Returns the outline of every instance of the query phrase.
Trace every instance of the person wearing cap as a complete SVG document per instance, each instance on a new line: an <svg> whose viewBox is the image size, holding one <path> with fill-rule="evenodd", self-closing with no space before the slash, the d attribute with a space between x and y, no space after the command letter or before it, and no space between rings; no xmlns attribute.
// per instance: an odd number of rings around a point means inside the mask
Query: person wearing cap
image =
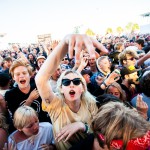
<svg viewBox="0 0 150 150"><path fill-rule="evenodd" d="M137 72L138 71L141 69L136 69L133 65L129 65L131 66L123 67L120 72L121 73L122 81L121 85L122 89L126 92L127 101L131 101L131 99L136 93L137 95L137 93L136 89L138 84L139 84L139 80L138 80L139 78Z"/></svg>
<svg viewBox="0 0 150 150"><path fill-rule="evenodd" d="M37 62L38 69L40 69L46 59L44 56L38 56L36 60Z"/></svg>

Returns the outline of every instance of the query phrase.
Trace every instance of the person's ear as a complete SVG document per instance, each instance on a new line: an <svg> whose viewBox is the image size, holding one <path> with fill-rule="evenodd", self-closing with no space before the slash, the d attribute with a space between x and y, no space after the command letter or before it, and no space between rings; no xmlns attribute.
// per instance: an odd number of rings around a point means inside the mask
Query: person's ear
<svg viewBox="0 0 150 150"><path fill-rule="evenodd" d="M125 64L126 66L127 62L126 60L125 60L123 60L123 64Z"/></svg>
<svg viewBox="0 0 150 150"><path fill-rule="evenodd" d="M20 129L16 129L21 132L23 130Z"/></svg>
<svg viewBox="0 0 150 150"><path fill-rule="evenodd" d="M124 76L126 80L127 79L130 77L127 75Z"/></svg>

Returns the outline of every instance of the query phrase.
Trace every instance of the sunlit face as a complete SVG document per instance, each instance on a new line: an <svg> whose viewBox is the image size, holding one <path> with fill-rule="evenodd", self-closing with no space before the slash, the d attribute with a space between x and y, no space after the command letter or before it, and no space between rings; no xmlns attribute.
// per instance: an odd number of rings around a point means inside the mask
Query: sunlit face
<svg viewBox="0 0 150 150"><path fill-rule="evenodd" d="M116 96L117 98L121 98L119 97L121 96L119 91L116 87L112 86L110 86L108 90L108 94L110 94Z"/></svg>
<svg viewBox="0 0 150 150"><path fill-rule="evenodd" d="M135 42L135 46L140 50L142 49L142 46L140 44L136 43Z"/></svg>
<svg viewBox="0 0 150 150"><path fill-rule="evenodd" d="M126 55L126 60L123 60L124 65L131 66L129 65L135 66L136 62L136 58L134 56L127 54Z"/></svg>
<svg viewBox="0 0 150 150"><path fill-rule="evenodd" d="M18 85L19 88L22 89L28 88L30 84L30 76L28 71L26 67L22 66L18 66L20 67L16 67L14 70L14 77L13 78Z"/></svg>
<svg viewBox="0 0 150 150"><path fill-rule="evenodd" d="M26 126L21 129L21 130L26 136L30 137L34 135L38 134L39 130L39 122L38 118L33 118L31 119L29 124L25 125Z"/></svg>
<svg viewBox="0 0 150 150"><path fill-rule="evenodd" d="M37 63L39 68L41 68L41 67L43 64L45 60L46 59L41 58L40 60L39 58Z"/></svg>
<svg viewBox="0 0 150 150"><path fill-rule="evenodd" d="M62 87L61 91L64 95L65 99L70 102L77 101L75 100L80 100L81 95L84 90L83 87L82 82L78 85L73 84L72 80L71 82L70 85L66 86L65 87L62 83ZM71 80L75 79L76 78L80 78L77 74L73 73L71 73L67 74L67 75L63 77L63 79L67 79Z"/></svg>
<svg viewBox="0 0 150 150"><path fill-rule="evenodd" d="M111 65L110 61L106 58L102 59L99 63L100 68L103 72L108 73L110 72Z"/></svg>

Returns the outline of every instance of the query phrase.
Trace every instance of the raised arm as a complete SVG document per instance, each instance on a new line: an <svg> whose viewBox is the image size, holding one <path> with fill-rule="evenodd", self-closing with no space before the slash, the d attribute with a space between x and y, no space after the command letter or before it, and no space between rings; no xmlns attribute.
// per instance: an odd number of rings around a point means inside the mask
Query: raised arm
<svg viewBox="0 0 150 150"><path fill-rule="evenodd" d="M60 42L59 43L48 57L40 69L35 79L36 83L39 93L43 100L47 102L51 102L54 97L54 92L53 94L52 89L50 86L49 82L48 82L51 76L54 72L60 63L63 58L67 53L67 52L69 53L69 57L72 58L73 56L73 52L75 49L75 55L76 61L79 61L80 57L80 53L82 49L87 48L87 50L92 58L94 57L95 59L95 49L94 47L100 48L101 45L100 44L98 41L87 36L86 35L72 34L73 35L68 35Z"/></svg>

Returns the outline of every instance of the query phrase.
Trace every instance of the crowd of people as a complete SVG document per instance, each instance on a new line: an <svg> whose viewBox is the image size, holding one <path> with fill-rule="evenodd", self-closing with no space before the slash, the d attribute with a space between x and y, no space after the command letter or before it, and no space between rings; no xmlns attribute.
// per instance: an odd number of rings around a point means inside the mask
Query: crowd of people
<svg viewBox="0 0 150 150"><path fill-rule="evenodd" d="M55 41L50 44L33 44L27 47L21 47L14 43L10 49L0 51L0 142L0 149L5 150L36 150L40 149L47 150L72 150L76 149L97 150L146 150L150 149L150 67L150 35L148 34L131 37L123 36L110 36L99 38L100 37L93 38L86 35L78 34L66 35L61 41Z"/></svg>

